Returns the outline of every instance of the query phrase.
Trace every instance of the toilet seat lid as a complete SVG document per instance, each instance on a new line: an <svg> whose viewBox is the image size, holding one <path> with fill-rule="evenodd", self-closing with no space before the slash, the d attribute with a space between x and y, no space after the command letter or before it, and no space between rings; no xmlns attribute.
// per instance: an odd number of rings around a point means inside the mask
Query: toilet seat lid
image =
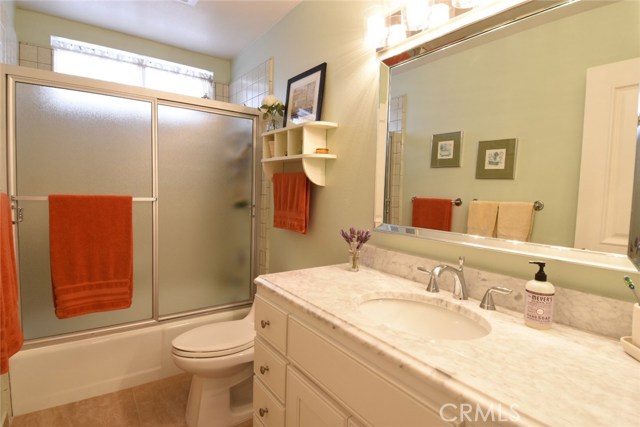
<svg viewBox="0 0 640 427"><path fill-rule="evenodd" d="M215 323L198 327L184 333L175 338L172 342L173 348L181 353L187 353L194 357L213 357L233 354L248 349L254 345L254 341L255 333L253 324L247 321L240 320Z"/></svg>

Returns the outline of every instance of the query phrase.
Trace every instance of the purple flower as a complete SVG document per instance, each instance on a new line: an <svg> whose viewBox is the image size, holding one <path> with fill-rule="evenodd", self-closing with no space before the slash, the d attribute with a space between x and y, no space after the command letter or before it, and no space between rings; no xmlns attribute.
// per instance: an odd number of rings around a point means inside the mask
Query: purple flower
<svg viewBox="0 0 640 427"><path fill-rule="evenodd" d="M340 230L340 233L344 240L349 244L351 243L351 240L349 234L347 234L344 230Z"/></svg>
<svg viewBox="0 0 640 427"><path fill-rule="evenodd" d="M348 232L340 229L340 234L350 247L350 249L354 250L360 250L365 243L371 238L371 234L369 230L358 230L353 227L350 227Z"/></svg>

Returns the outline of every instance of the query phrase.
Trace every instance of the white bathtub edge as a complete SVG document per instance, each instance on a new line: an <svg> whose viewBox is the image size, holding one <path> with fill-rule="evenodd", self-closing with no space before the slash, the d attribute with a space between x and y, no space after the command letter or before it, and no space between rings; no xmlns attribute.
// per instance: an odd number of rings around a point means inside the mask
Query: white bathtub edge
<svg viewBox="0 0 640 427"><path fill-rule="evenodd" d="M173 363L171 356L171 341L182 332L203 324L241 318L249 309L238 310L174 321L105 336L22 350L12 357L10 363L10 381L13 415L20 415L89 398L108 393L133 387L182 373Z"/></svg>

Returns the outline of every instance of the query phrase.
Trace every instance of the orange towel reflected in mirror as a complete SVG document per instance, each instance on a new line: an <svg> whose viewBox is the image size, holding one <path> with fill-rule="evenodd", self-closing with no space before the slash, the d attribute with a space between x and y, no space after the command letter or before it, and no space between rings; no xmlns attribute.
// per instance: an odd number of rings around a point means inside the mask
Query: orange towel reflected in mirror
<svg viewBox="0 0 640 427"><path fill-rule="evenodd" d="M413 199L412 222L412 226L415 227L447 231L451 231L452 211L452 199L424 198L417 197Z"/></svg>
<svg viewBox="0 0 640 427"><path fill-rule="evenodd" d="M56 316L62 319L97 312L127 308L132 304L133 271L132 196L105 196L49 195L50 245L51 273Z"/></svg>

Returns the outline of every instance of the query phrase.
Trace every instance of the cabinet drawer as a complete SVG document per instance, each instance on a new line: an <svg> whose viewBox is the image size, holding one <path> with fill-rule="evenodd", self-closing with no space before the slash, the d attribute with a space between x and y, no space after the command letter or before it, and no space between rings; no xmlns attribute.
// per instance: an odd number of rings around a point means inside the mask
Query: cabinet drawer
<svg viewBox="0 0 640 427"><path fill-rule="evenodd" d="M265 340L283 354L286 354L287 317L287 314L257 295L255 301L255 326L257 335Z"/></svg>
<svg viewBox="0 0 640 427"><path fill-rule="evenodd" d="M280 356L269 348L260 338L255 339L254 369L255 377L259 379L282 403L285 399L286 361Z"/></svg>
<svg viewBox="0 0 640 427"><path fill-rule="evenodd" d="M284 406L279 403L260 381L254 380L253 383L253 398L254 418L257 418L264 427L284 427L285 413Z"/></svg>

